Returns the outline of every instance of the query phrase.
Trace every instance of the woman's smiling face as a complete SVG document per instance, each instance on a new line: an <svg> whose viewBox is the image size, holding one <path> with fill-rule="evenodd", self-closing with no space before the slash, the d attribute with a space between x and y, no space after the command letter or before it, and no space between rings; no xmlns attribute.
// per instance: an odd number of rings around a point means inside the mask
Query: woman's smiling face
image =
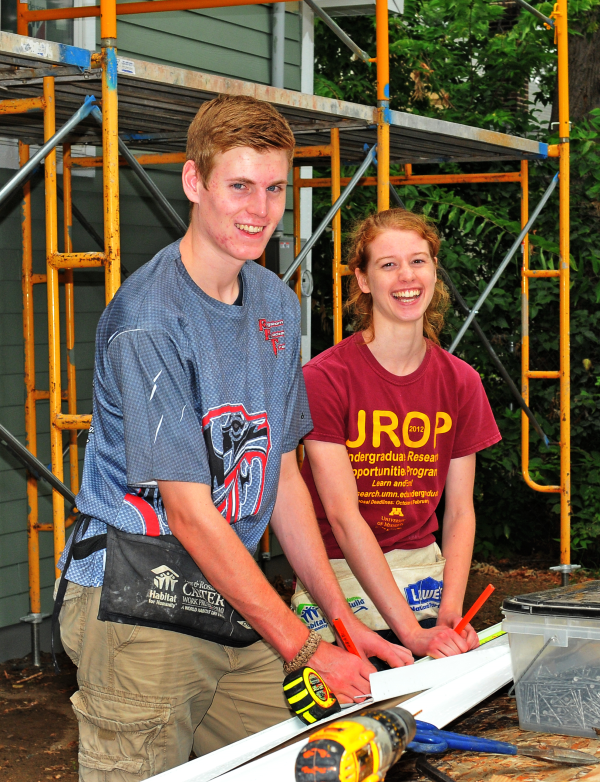
<svg viewBox="0 0 600 782"><path fill-rule="evenodd" d="M379 234L368 248L368 262L366 275L357 269L355 273L360 287L363 293L371 293L373 300L373 314L391 321L414 322L422 318L433 297L436 280L436 267L437 259L432 258L428 242L415 231L388 229Z"/></svg>

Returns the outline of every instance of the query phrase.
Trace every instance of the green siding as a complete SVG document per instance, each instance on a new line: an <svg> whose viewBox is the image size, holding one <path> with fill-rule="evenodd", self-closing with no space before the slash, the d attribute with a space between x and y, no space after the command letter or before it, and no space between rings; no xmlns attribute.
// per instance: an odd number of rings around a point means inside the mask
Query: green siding
<svg viewBox="0 0 600 782"><path fill-rule="evenodd" d="M118 27L118 51L120 56L167 64L267 84L271 78L271 41L272 9L267 4L196 11L173 12L120 17ZM300 90L300 51L301 19L293 3L293 12L286 11L285 88Z"/></svg>

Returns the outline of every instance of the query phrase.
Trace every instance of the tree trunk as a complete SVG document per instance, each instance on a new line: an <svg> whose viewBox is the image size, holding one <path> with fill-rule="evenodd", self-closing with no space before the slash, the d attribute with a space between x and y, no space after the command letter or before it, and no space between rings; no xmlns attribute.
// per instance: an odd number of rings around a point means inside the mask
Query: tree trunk
<svg viewBox="0 0 600 782"><path fill-rule="evenodd" d="M575 123L584 118L592 109L600 107L600 8L595 8L592 12L588 12L584 22L576 22L568 26L582 34L578 35L569 34L569 55L568 59L569 73L569 88L570 120ZM558 122L558 96L555 90L551 122Z"/></svg>

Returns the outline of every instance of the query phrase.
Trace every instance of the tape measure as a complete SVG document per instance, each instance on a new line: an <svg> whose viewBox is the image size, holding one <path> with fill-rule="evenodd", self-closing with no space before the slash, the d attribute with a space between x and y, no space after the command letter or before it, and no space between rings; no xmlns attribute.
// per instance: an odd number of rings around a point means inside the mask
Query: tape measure
<svg viewBox="0 0 600 782"><path fill-rule="evenodd" d="M291 709L305 724L310 725L330 715L340 712L341 707L336 697L319 674L310 667L306 666L287 675L283 683L283 688L285 696Z"/></svg>

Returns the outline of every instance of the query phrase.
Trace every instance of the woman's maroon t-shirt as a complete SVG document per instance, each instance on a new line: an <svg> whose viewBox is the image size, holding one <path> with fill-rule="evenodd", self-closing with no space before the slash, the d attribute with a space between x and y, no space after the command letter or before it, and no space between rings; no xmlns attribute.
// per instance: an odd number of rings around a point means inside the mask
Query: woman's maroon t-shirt
<svg viewBox="0 0 600 782"><path fill-rule="evenodd" d="M345 444L357 482L360 512L373 531L384 553L395 549L416 549L432 544L438 524L435 512L443 490L451 460L474 453L498 442L501 438L478 373L471 366L428 341L424 360L415 372L401 377L388 372L374 357L360 334L355 334L319 355L304 366L304 374L314 428L304 439ZM311 495L329 558L343 558L316 489L307 457L301 470Z"/></svg>

